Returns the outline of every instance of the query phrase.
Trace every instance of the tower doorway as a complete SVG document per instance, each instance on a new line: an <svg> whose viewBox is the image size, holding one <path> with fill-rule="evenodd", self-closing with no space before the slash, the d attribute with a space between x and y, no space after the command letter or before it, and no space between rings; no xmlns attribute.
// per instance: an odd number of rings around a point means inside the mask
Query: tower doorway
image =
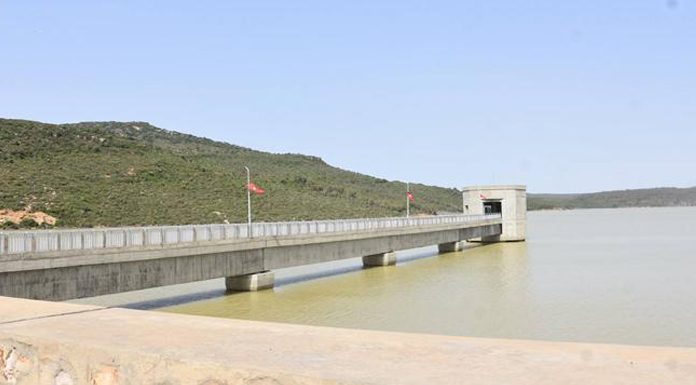
<svg viewBox="0 0 696 385"><path fill-rule="evenodd" d="M502 213L502 201L498 200L491 200L489 201L484 201L483 203L484 213L487 214L497 214Z"/></svg>

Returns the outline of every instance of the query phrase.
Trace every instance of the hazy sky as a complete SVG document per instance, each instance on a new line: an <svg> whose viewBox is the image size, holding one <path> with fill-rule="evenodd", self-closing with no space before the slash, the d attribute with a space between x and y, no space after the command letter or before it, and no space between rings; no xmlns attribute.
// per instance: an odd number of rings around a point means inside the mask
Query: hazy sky
<svg viewBox="0 0 696 385"><path fill-rule="evenodd" d="M696 186L696 0L520 0L382 1L378 0L178 1L0 1L0 116L60 123L93 120L148 121L160 127L190 133L266 151L303 153L319 156L335 166L387 178L449 186L496 183L524 183L533 192L573 192L658 186Z"/></svg>

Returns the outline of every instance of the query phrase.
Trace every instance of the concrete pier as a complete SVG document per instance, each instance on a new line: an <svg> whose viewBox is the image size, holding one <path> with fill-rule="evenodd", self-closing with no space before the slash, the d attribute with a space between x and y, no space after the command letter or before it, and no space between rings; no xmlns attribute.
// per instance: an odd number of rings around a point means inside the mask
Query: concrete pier
<svg viewBox="0 0 696 385"><path fill-rule="evenodd" d="M362 258L363 266L365 267L369 267L388 266L396 264L396 253L392 251L393 252L381 253L373 255L365 256Z"/></svg>
<svg viewBox="0 0 696 385"><path fill-rule="evenodd" d="M451 242L438 244L438 250L440 253L455 252L463 250L465 242L459 241L455 242Z"/></svg>
<svg viewBox="0 0 696 385"><path fill-rule="evenodd" d="M243 385L258 384L317 385L358 385L379 384L402 385L448 385L465 383L476 385L548 385L571 384L614 385L692 385L696 383L696 349L473 338L347 329L248 321L37 301L0 297L0 385L68 384L73 385L133 385L137 384L200 385Z"/></svg>
<svg viewBox="0 0 696 385"><path fill-rule="evenodd" d="M274 277L274 272L270 271L264 271L262 272L242 275L238 276L226 277L225 284L228 291L255 291L273 288L275 280Z"/></svg>

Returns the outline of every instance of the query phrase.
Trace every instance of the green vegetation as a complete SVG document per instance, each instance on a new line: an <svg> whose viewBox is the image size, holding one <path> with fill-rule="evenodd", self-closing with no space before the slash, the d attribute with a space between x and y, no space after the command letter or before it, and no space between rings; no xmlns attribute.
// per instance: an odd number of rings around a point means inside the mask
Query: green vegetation
<svg viewBox="0 0 696 385"><path fill-rule="evenodd" d="M696 206L696 187L692 188L661 188L613 191L583 194L528 194L528 209L532 210L555 209L605 208L634 207L694 206Z"/></svg>
<svg viewBox="0 0 696 385"><path fill-rule="evenodd" d="M19 210L29 206L36 211L43 211L57 218L59 227L75 227L205 223L242 222L246 220L245 164L252 169L254 182L266 189L266 196L253 197L256 220L271 221L363 217L404 216L405 185L401 182L389 181L339 169L328 165L319 158L292 154L271 154L161 129L142 122L96 122L55 125L29 121L0 119L0 208ZM411 184L418 201L411 206L413 214L429 214L439 211L458 212L461 206L461 196L458 190Z"/></svg>

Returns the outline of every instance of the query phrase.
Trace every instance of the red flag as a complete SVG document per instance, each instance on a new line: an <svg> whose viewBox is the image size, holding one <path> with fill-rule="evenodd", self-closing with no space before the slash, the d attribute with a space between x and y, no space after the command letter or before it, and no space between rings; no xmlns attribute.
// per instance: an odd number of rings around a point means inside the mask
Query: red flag
<svg viewBox="0 0 696 385"><path fill-rule="evenodd" d="M484 200L488 199L487 197L482 194L480 194L480 199Z"/></svg>
<svg viewBox="0 0 696 385"><path fill-rule="evenodd" d="M415 202L415 199L413 194L409 191L408 193L407 191L407 196L409 201L414 202Z"/></svg>
<svg viewBox="0 0 696 385"><path fill-rule="evenodd" d="M265 193L265 189L253 183L249 183L247 186L248 190L258 195L262 195Z"/></svg>

